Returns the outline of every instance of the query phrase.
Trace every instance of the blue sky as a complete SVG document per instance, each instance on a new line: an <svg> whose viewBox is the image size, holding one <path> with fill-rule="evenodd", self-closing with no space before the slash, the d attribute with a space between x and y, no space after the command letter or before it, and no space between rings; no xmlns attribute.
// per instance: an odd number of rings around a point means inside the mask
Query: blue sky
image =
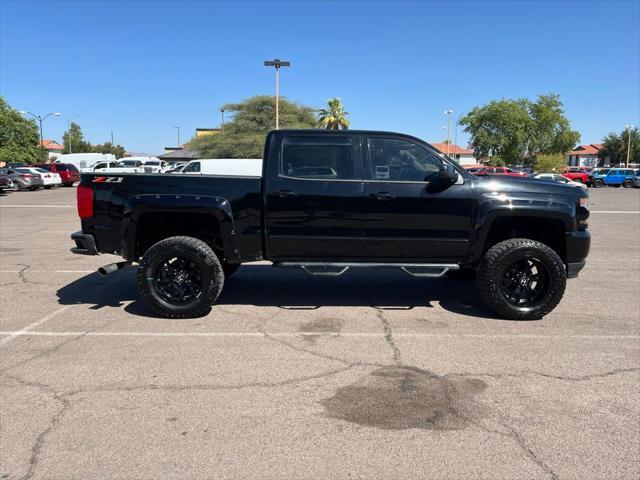
<svg viewBox="0 0 640 480"><path fill-rule="evenodd" d="M371 1L339 2L187 2L14 1L0 0L0 93L16 108L41 113L58 111L67 116L76 114L85 134L93 143L108 141L112 129L116 142L135 152L161 153L163 146L176 144L176 125L180 125L183 140L193 135L195 128L219 125L219 105L274 91L274 71L263 66L262 61L276 57L292 61L292 67L281 72L281 95L318 108L331 96L340 96L350 114L352 128L394 130L412 134L430 141L443 141L446 122L445 109L453 109L455 116L495 98L531 97L548 92L559 93L574 128L581 132L583 144L597 142L608 132L621 130L625 124L640 124L640 1L601 2L401 2ZM64 117L46 120L45 137L59 140L68 123ZM459 130L458 143L464 145L468 137Z"/></svg>

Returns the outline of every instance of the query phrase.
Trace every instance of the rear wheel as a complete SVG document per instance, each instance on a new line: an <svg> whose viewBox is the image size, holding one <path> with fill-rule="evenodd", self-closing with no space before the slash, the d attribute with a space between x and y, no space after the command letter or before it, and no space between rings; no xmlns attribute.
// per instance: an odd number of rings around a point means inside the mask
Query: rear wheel
<svg viewBox="0 0 640 480"><path fill-rule="evenodd" d="M595 188L600 188L604 186L604 181L601 179L595 179L593 182L594 189Z"/></svg>
<svg viewBox="0 0 640 480"><path fill-rule="evenodd" d="M632 188L634 185L632 180L630 179L626 179L623 184L625 188Z"/></svg>
<svg viewBox="0 0 640 480"><path fill-rule="evenodd" d="M479 289L486 302L495 312L504 317L515 320L530 320L539 319L554 309L563 297L566 284L566 272L563 262L556 252L542 243L527 239L518 238L504 241L493 246L485 255L481 262L478 272Z"/></svg>
<svg viewBox="0 0 640 480"><path fill-rule="evenodd" d="M175 236L158 242L147 251L141 260L137 276L137 284L140 295L147 306L155 313L170 318L185 318L201 316L207 313L218 297L224 285L224 273L219 260L209 245L195 237Z"/></svg>

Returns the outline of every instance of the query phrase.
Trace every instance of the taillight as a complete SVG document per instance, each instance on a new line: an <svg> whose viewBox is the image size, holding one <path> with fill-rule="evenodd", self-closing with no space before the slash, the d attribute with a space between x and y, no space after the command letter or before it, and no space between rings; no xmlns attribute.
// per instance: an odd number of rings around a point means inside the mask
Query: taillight
<svg viewBox="0 0 640 480"><path fill-rule="evenodd" d="M94 193L92 188L88 186L82 185L77 186L77 204L78 214L81 219L88 218L92 217L94 212L93 207L94 197Z"/></svg>

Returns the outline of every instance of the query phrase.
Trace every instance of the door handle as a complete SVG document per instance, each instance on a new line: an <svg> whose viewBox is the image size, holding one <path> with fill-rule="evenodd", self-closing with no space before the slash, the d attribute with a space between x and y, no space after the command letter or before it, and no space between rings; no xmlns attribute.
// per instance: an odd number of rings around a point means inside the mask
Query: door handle
<svg viewBox="0 0 640 480"><path fill-rule="evenodd" d="M295 197L299 194L295 192L290 190L282 190L278 192L278 196L281 198Z"/></svg>
<svg viewBox="0 0 640 480"><path fill-rule="evenodd" d="M395 198L394 196L387 192L379 192L377 193L372 193L371 192L370 197L374 198L380 201L387 201L391 200Z"/></svg>

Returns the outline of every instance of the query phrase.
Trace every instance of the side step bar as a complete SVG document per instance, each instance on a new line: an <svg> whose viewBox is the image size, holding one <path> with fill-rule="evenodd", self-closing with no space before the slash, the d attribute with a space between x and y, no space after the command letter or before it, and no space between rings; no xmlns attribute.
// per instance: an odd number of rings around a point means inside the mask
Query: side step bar
<svg viewBox="0 0 640 480"><path fill-rule="evenodd" d="M332 262L275 262L273 266L279 268L300 268L311 276L339 276L343 274L351 268L382 268L387 269L391 268L400 269L410 275L417 277L442 277L446 272L460 269L459 264L437 264L415 263L401 264L403 263L354 263Z"/></svg>

